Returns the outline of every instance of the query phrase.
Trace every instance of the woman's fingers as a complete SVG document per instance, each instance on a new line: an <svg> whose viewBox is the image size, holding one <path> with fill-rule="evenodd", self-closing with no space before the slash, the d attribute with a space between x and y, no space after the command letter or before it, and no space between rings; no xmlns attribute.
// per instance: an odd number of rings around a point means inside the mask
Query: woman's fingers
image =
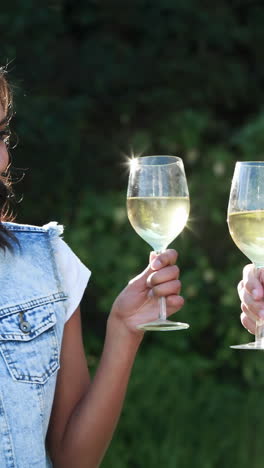
<svg viewBox="0 0 264 468"><path fill-rule="evenodd" d="M151 254L150 259L150 264L152 269L156 269L147 277L147 286L150 290L149 293L149 297L156 296L162 296L179 295L181 287L181 283L178 278L180 272L178 266L174 264L177 258L177 253L174 249L170 249L165 252L156 256L156 254Z"/></svg>
<svg viewBox="0 0 264 468"><path fill-rule="evenodd" d="M150 254L150 265L153 271L154 270L159 270L164 267L175 264L178 256L178 253L173 249L167 249L166 251L159 254L152 252Z"/></svg>
<svg viewBox="0 0 264 468"><path fill-rule="evenodd" d="M255 322L260 319L259 315L251 309L246 306L246 304L242 303L241 304L241 309L244 314L248 316L251 320Z"/></svg>
<svg viewBox="0 0 264 468"><path fill-rule="evenodd" d="M156 297L154 304L146 310L141 310L136 319L137 323L140 324L151 322L157 320L159 316L159 310L160 304ZM184 299L181 296L175 295L174 296L170 296L166 298L166 316L168 317L181 309L184 303ZM135 316L131 316L129 320L135 321Z"/></svg>
<svg viewBox="0 0 264 468"><path fill-rule="evenodd" d="M152 252L150 254L150 262L144 271L131 280L130 279L129 284L137 283L139 288L143 290L147 287L152 287L151 283L147 283L149 277L155 272L157 272L169 266L174 265L178 257L178 253L173 249L169 249L163 253L159 254ZM179 276L179 268L177 271ZM160 277L163 278L163 273Z"/></svg>
<svg viewBox="0 0 264 468"><path fill-rule="evenodd" d="M168 281L164 283L158 285L151 288L149 292L149 297L154 296L159 297L163 296L164 297L172 295L177 295L180 293L181 287L181 282L178 280L171 280L173 281Z"/></svg>
<svg viewBox="0 0 264 468"><path fill-rule="evenodd" d="M159 284L164 283L168 281L174 280L179 278L179 274L180 272L178 266L174 265L170 266L168 266L158 271L151 273L147 279L147 286L151 288Z"/></svg>
<svg viewBox="0 0 264 468"><path fill-rule="evenodd" d="M249 294L245 288L243 288L239 291L239 295L241 302L241 307L242 309L246 314L248 310L250 312L252 316L255 316L255 319L264 319L264 303L262 300L258 301L254 300L254 299L251 294Z"/></svg>
<svg viewBox="0 0 264 468"><path fill-rule="evenodd" d="M263 299L264 295L264 293L263 286L261 282L263 275L263 271L261 270L257 270L252 263L244 267L243 272L243 278L242 283L243 289L244 289L251 295L253 299L258 300L259 300Z"/></svg>
<svg viewBox="0 0 264 468"><path fill-rule="evenodd" d="M167 312L167 316L168 316L175 313L176 312L181 309L184 304L184 299L182 296L176 295L171 295L166 298Z"/></svg>
<svg viewBox="0 0 264 468"><path fill-rule="evenodd" d="M241 302L241 308L244 314L254 321L261 319L264 320L264 308L263 291L263 287L261 281L262 270L256 270L255 266L251 264L246 266L243 270L243 280L239 282L238 287L238 294L240 298Z"/></svg>
<svg viewBox="0 0 264 468"><path fill-rule="evenodd" d="M242 313L240 317L242 325L247 329L250 333L255 334L256 324L257 323L253 320L247 315L243 312Z"/></svg>

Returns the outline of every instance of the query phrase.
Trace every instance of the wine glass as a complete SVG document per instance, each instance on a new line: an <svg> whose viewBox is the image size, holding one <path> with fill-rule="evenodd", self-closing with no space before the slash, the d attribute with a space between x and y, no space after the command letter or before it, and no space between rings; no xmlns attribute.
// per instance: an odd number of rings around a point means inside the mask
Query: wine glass
<svg viewBox="0 0 264 468"><path fill-rule="evenodd" d="M153 249L157 253L163 252L168 246L180 233L183 229L187 221L190 207L188 188L183 163L179 157L171 156L147 156L143 157L133 158L130 162L130 171L127 194L127 208L129 221L135 230ZM167 320L166 307L166 301L165 297L161 297L159 318L153 322L141 324L138 328L149 330L160 330L164 331L185 329L189 327L187 323L174 322Z"/></svg>
<svg viewBox="0 0 264 468"><path fill-rule="evenodd" d="M228 214L227 221L231 237L240 250L248 257L255 266L256 270L264 267L264 162L255 161L253 162L237 162L235 168L231 188L228 209ZM233 348L243 349L264 350L264 321L259 319L256 323L255 341L247 344L231 346Z"/></svg>

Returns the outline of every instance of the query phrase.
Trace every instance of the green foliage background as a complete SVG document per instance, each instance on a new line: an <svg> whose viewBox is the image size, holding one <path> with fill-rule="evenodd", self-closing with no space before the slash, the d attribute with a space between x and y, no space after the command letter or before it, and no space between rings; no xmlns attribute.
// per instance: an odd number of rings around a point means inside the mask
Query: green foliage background
<svg viewBox="0 0 264 468"><path fill-rule="evenodd" d="M120 423L102 466L106 468L146 468L167 467L196 468L263 467L263 414L264 366L262 353L235 351L228 346L250 339L239 323L240 306L236 290L243 266L247 261L231 241L226 224L226 210L235 160L257 160L263 158L264 136L263 59L264 23L264 5L258 1L228 0L136 0L124 2L116 0L87 0L17 1L2 5L0 16L2 65L9 62L9 75L14 87L16 110L13 126L19 143L13 152L15 168L25 168L25 177L16 188L18 198L23 195L23 202L16 207L18 221L36 224L57 220L66 226L65 239L94 273L82 306L85 344L91 369L95 370L102 348L105 323L112 301L128 280L144 267L148 259L148 247L134 232L126 219L125 202L127 175L126 159L132 154L176 154L184 159L191 199L191 214L189 227L173 245L180 253L179 262L186 306L176 317L191 324L189 331L147 334L136 361ZM18 179L23 171L16 169Z"/></svg>

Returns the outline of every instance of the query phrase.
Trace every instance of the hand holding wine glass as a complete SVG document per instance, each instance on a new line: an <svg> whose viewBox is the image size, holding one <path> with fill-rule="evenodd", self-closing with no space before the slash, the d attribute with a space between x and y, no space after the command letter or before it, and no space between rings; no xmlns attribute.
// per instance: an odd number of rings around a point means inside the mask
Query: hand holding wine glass
<svg viewBox="0 0 264 468"><path fill-rule="evenodd" d="M228 224L230 233L232 238L238 247L253 263L257 270L264 268L264 162L237 162L235 168L230 194L228 209ZM256 320L255 341L247 344L232 346L232 348L245 349L264 350L264 320Z"/></svg>
<svg viewBox="0 0 264 468"><path fill-rule="evenodd" d="M243 274L242 279L239 283L237 288L238 292L241 302L241 309L242 311L240 317L242 325L244 326L246 330L255 335L256 329L256 322L260 320L264 320L264 269L256 269L254 264L247 264L243 269Z"/></svg>
<svg viewBox="0 0 264 468"><path fill-rule="evenodd" d="M168 246L180 233L186 224L188 218L190 206L188 188L183 163L180 158L173 156L148 156L131 159L130 171L127 195L127 203L128 217L132 226L139 235L158 253L164 251ZM160 315L158 319L150 323L145 323L139 327L148 330L177 330L190 327L185 323L173 322L166 319L166 301L164 297L160 297Z"/></svg>

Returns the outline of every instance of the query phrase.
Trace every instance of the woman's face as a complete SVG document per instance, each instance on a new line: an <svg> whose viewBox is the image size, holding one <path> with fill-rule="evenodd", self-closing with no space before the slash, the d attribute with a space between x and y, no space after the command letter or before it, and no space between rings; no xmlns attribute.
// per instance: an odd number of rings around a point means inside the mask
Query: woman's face
<svg viewBox="0 0 264 468"><path fill-rule="evenodd" d="M6 144L3 139L4 137L4 132L7 126L7 125L6 121L5 123L6 115L1 104L0 105L0 173L4 172L7 168L9 161L9 157Z"/></svg>

